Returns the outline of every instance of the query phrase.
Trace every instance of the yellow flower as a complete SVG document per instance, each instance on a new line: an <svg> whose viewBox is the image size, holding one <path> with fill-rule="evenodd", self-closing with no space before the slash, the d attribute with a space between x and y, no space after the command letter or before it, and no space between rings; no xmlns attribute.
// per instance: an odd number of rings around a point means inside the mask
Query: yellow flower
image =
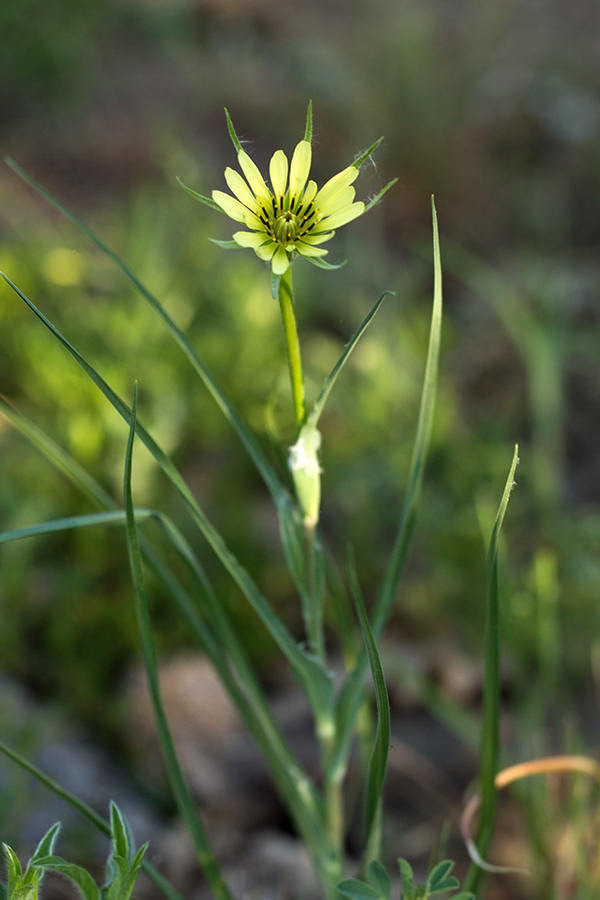
<svg viewBox="0 0 600 900"><path fill-rule="evenodd" d="M269 166L270 188L251 157L243 150L226 109L229 132L238 154L238 162L243 175L229 167L225 171L225 179L232 194L214 190L210 199L178 182L188 193L201 202L243 224L250 230L234 232L232 241L215 241L218 245L228 248L252 248L261 259L270 262L275 284L288 269L297 253L316 265L325 268L335 268L322 259L328 252L319 246L332 238L337 228L353 220L376 204L397 179L391 180L367 205L354 201L355 191L352 185L361 167L379 145L382 137L365 151L349 166L326 182L320 190L315 182L308 179L312 158L312 104L309 103L305 135L295 148L290 164L283 150L275 151Z"/></svg>
<svg viewBox="0 0 600 900"><path fill-rule="evenodd" d="M311 259L326 255L327 251L319 246L333 237L335 229L360 216L366 210L363 202L354 202L355 190L351 186L360 171L354 164L333 177L319 191L316 183L308 178L312 155L311 143L303 139L296 147L290 165L284 151L278 150L272 157L269 169L271 188L269 188L256 165L242 148L238 152L238 162L246 180L232 168L225 169L225 179L234 196L217 190L212 192L213 201L231 218L244 224L251 231L239 231L233 234L233 239L239 246L251 248L263 260L270 261L273 273L281 276L287 269L295 254Z"/></svg>

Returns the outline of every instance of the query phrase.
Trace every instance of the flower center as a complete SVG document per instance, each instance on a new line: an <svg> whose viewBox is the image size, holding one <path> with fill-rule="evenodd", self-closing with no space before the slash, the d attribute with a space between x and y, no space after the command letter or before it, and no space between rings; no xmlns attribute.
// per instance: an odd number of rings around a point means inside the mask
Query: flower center
<svg viewBox="0 0 600 900"><path fill-rule="evenodd" d="M300 228L300 219L290 211L286 211L281 215L277 217L274 223L274 235L276 240L284 246L294 240L297 235Z"/></svg>

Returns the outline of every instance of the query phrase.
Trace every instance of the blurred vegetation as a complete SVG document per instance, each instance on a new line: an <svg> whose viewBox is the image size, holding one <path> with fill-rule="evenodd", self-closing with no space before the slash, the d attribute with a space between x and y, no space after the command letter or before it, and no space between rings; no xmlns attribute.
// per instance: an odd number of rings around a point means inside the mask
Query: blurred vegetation
<svg viewBox="0 0 600 900"><path fill-rule="evenodd" d="M381 290L395 289L345 372L324 420L324 532L338 550L354 541L366 594L372 594L391 540L409 457L423 370L431 297L429 197L434 192L441 225L447 311L438 412L416 545L398 606L397 628L419 642L442 635L467 654L480 654L485 573L484 544L515 440L522 458L506 528L509 564L502 571L507 660L525 718L542 722L591 685L591 654L600 632L598 347L600 112L597 41L600 11L586 0L531 3L339 0L283 4L268 0L8 1L0 11L5 46L0 61L0 132L4 148L95 228L162 300L283 468L292 433L278 311L269 294L268 272L251 253L222 254L207 238L230 238L229 223L192 202L175 184L175 175L205 193L223 185L223 168L235 163L221 108L226 106L262 167L278 146L290 151L301 135L307 100L315 102L315 178L321 182L384 132L376 163L358 182L358 196L367 196L397 175L400 182L377 209L338 235L330 256L349 263L337 273L322 273L298 262L297 287L305 364L314 391ZM0 266L126 397L138 378L142 419L187 474L207 511L277 605L297 616L293 593L281 564L276 526L261 485L223 419L159 324L116 271L5 168L0 174ZM82 719L111 728L104 700L137 649L123 535L96 531L12 544L1 551L1 666L46 694L60 693ZM0 304L0 390L120 496L126 433L120 420L7 288ZM3 529L86 510L87 506L9 426L2 422L0 502ZM140 455L136 473L136 500L182 515L155 468ZM205 554L224 601L236 609L258 656L265 641L234 589ZM185 635L154 597L162 650L185 644Z"/></svg>

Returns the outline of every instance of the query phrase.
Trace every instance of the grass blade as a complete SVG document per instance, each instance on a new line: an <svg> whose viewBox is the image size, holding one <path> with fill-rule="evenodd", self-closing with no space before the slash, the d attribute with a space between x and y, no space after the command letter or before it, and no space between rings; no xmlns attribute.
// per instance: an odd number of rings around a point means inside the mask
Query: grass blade
<svg viewBox="0 0 600 900"><path fill-rule="evenodd" d="M390 744L391 728L389 699L381 662L376 644L366 611L358 582L353 556L349 554L349 581L359 620L371 669L375 691L377 713L374 743L369 763L366 783L365 852L361 865L361 871L365 872L372 859L379 855L379 814Z"/></svg>
<svg viewBox="0 0 600 900"><path fill-rule="evenodd" d="M234 429L270 492L279 510L285 514L285 500L287 493L275 470L268 461L256 439L203 362L187 337L178 327L168 314L159 301L144 285L120 257L89 227L11 159L7 157L6 164L34 190L43 197L75 226L108 258L117 266L137 291L149 304L159 316L168 331L184 353L230 424Z"/></svg>
<svg viewBox="0 0 600 900"><path fill-rule="evenodd" d="M434 296L428 352L417 429L409 473L407 493L399 529L388 567L373 611L373 630L376 635L380 633L390 614L398 586L404 570L413 533L431 432L435 404L441 335L442 311L442 276L437 216L434 202L432 197L434 274Z"/></svg>
<svg viewBox="0 0 600 900"><path fill-rule="evenodd" d="M0 544L31 537L82 527L113 524L126 525L126 517L124 511L111 511L107 512L75 516L53 520L0 533ZM138 509L136 513L136 518L150 518L153 514L152 510Z"/></svg>
<svg viewBox="0 0 600 900"><path fill-rule="evenodd" d="M428 351L420 409L408 480L407 494L397 535L388 566L374 607L371 626L375 637L380 634L390 615L398 585L402 576L413 534L430 436L434 411L441 335L442 309L442 279L437 216L432 197L434 276L434 294ZM361 702L364 680L368 663L367 653L362 651L339 696L336 713L337 724L336 746L330 761L332 768L338 769L344 766L350 750L353 729Z"/></svg>
<svg viewBox="0 0 600 900"><path fill-rule="evenodd" d="M384 299L388 295L393 295L392 291L385 291L381 295L350 340L331 372L325 381L311 412L308 417L307 423L316 427L330 393L343 367L359 340L362 336L378 311Z"/></svg>
<svg viewBox="0 0 600 900"><path fill-rule="evenodd" d="M301 591L306 583L306 573L298 561L296 550L300 526L296 506L273 466L269 462L256 439L198 354L188 338L173 321L157 298L152 294L118 255L89 227L11 159L7 157L6 162L13 171L83 233L87 239L115 265L119 268L135 289L157 314L196 372L234 430L263 480L273 499L278 510L281 539L286 560L297 588Z"/></svg>
<svg viewBox="0 0 600 900"><path fill-rule="evenodd" d="M493 528L488 553L486 621L485 628L485 674L483 704L483 716L480 746L481 767L480 780L481 807L477 846L480 856L485 858L493 831L497 795L495 780L498 769L500 704L500 659L498 581L498 552L500 532L511 492L514 485L514 477L518 461L518 444L514 451L511 465ZM484 875L483 870L478 867L472 867L465 883L465 889L476 892Z"/></svg>
<svg viewBox="0 0 600 900"><path fill-rule="evenodd" d="M175 466L141 423L135 422L136 433L152 455L181 497L191 517L223 565L237 584L292 667L310 699L312 707L318 716L329 718L333 701L333 685L331 676L317 660L298 645L282 621L275 613L246 570L231 552L218 532L203 513L197 501ZM5 274L1 273L3 278L82 368L129 426L131 422L131 410L95 369Z"/></svg>
<svg viewBox="0 0 600 900"><path fill-rule="evenodd" d="M11 424L23 435L60 471L81 490L84 495L94 504L104 509L116 509L120 507L112 496L69 454L54 441L37 425L12 407L4 398L0 395L0 411Z"/></svg>
<svg viewBox="0 0 600 900"><path fill-rule="evenodd" d="M309 845L322 852L326 844L322 832L322 812L313 784L291 753L272 714L253 668L224 608L216 596L194 553L174 524L163 515L150 511L159 526L185 563L195 591L194 600L144 535L140 535L140 542L146 561L155 576L176 604L200 646L207 655L237 707L250 733L258 745L292 819ZM89 497L112 511L118 504L74 459L37 426L0 399L0 411L5 413L14 427L34 444L46 458ZM113 512L115 522L122 523L125 513L120 509ZM43 533L43 526L31 526L26 536L32 536L34 528ZM145 511L136 510L137 519Z"/></svg>
<svg viewBox="0 0 600 900"><path fill-rule="evenodd" d="M125 466L124 491L127 526L126 531L139 631L146 675L163 756L173 794L195 849L196 855L216 900L233 900L211 849L203 826L197 813L196 805L191 795L178 761L161 699L154 643L145 587L141 554L131 488L132 458L136 421L137 385L135 386Z"/></svg>

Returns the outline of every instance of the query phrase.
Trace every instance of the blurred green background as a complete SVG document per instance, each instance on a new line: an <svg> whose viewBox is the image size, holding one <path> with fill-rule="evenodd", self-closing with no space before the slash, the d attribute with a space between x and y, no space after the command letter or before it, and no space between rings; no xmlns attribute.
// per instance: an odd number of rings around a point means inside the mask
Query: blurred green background
<svg viewBox="0 0 600 900"><path fill-rule="evenodd" d="M394 289L336 388L323 421L324 535L341 554L354 541L365 594L372 597L393 537L411 451L427 343L432 288L430 194L435 194L441 230L447 313L437 414L416 541L394 622L397 633L419 642L442 639L470 658L481 656L486 541L516 440L522 459L507 519L502 612L509 679L529 716L574 709L573 698L591 690L600 619L599 474L600 7L588 0L450 2L443 0L126 0L5 0L0 7L0 132L2 148L98 231L166 305L282 468L293 431L278 311L270 297L268 270L250 253L224 254L208 237L230 238L233 224L196 203L177 187L175 175L204 194L224 186L223 169L236 163L223 116L224 105L263 171L274 149L291 150L302 135L308 99L315 113L314 174L320 184L383 133L385 141L356 184L359 199L375 193L394 176L399 182L374 211L341 231L329 248L331 261L349 260L344 269L330 274L297 263L298 318L311 397L381 290ZM226 423L154 316L106 260L6 167L0 167L0 266L127 398L138 378L143 421L175 458L215 523L279 609L297 619L296 600L281 561L275 520L261 484ZM109 734L118 717L106 700L138 649L122 533L90 530L2 547L0 666L47 696L61 696L78 718ZM9 288L2 288L0 304L0 390L120 497L126 433L122 422ZM90 508L6 422L0 421L0 517L3 530ZM137 454L136 500L162 506L183 522L181 510L151 461ZM265 638L208 552L201 551L219 590L250 634L256 656L265 652ZM160 596L154 598L161 650L185 646L187 637Z"/></svg>

